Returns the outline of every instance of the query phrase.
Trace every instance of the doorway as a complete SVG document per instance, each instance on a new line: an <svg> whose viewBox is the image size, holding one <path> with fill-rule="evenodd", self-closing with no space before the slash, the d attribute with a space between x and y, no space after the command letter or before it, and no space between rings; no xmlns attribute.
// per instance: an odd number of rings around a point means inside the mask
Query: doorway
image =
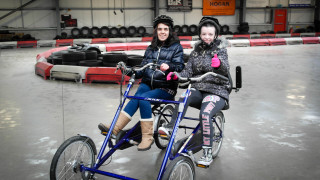
<svg viewBox="0 0 320 180"><path fill-rule="evenodd" d="M287 27L287 9L275 9L274 14L274 22L273 26L274 28L274 32L276 33L280 31L286 31Z"/></svg>

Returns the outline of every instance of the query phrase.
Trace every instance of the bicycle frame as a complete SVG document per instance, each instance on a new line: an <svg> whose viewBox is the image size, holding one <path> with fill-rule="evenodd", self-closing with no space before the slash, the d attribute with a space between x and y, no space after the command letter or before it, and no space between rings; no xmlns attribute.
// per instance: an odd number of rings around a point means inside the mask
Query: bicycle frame
<svg viewBox="0 0 320 180"><path fill-rule="evenodd" d="M147 98L132 96L128 95L135 81L133 75L130 79L127 87L124 93L123 98L124 98L122 102L118 107L108 132L100 150L93 168L87 167L80 165L80 172L87 171L91 172L93 176L95 173L115 178L119 179L134 180L136 179L128 177L109 172L98 170L106 161L123 143L128 142L133 139L129 137L139 126L139 122L125 134L123 138L119 142L114 145L111 140L112 131L114 127L127 98L131 99L135 99L148 101L157 103L170 104L179 104L178 116L174 126L172 134L169 141L163 161L158 174L157 180L161 179L165 170L166 165L168 161L169 157L179 125L182 119L183 112L186 106L186 103L188 99L190 94L191 84L187 87L186 95L183 102L179 101L165 100L163 99ZM200 122L193 131L176 156L169 158L173 159L181 153L187 153L188 149L186 149L186 146L193 136L200 128ZM105 150L108 144L111 149L103 156ZM198 120L195 118L191 118L185 117L185 119ZM188 128L187 126L182 128Z"/></svg>

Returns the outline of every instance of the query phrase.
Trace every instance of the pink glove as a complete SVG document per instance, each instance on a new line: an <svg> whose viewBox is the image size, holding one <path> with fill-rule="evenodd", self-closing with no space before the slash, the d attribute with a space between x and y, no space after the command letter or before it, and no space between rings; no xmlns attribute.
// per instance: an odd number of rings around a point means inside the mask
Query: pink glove
<svg viewBox="0 0 320 180"><path fill-rule="evenodd" d="M167 81L170 81L172 77L172 80L177 80L178 78L174 73L173 79L172 76L173 72L170 72L167 76Z"/></svg>
<svg viewBox="0 0 320 180"><path fill-rule="evenodd" d="M218 57L217 58L217 54L215 54L214 57L213 57L211 62L212 62L211 66L216 68L220 66L220 61Z"/></svg>

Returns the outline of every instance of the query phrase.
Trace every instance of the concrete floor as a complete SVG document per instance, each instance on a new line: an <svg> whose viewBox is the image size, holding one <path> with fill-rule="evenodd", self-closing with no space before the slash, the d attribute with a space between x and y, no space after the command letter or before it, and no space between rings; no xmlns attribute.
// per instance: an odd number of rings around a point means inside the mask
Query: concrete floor
<svg viewBox="0 0 320 180"><path fill-rule="evenodd" d="M238 65L242 66L243 74L243 87L240 92L231 94L231 107L228 111L224 111L226 119L225 130L225 138L219 156L212 164L209 169L196 169L197 179L242 180L267 180L320 179L320 79L320 45L293 45L287 46L228 48L229 60L233 70ZM39 53L48 50L48 47L38 49L6 49L0 50L0 138L1 142L0 155L0 172L2 179L22 179L26 180L49 179L49 169L52 157L59 146L65 139L80 133L86 134L92 138L99 148L104 138L98 131L97 126L100 122L110 122L119 102L119 86L115 84L79 84L68 81L57 81L45 80L41 77L34 74L35 56ZM135 147L116 152L111 163L103 168L123 175L145 180L156 179L161 164L164 151L160 151L154 144L151 150L144 152L138 152ZM105 177L98 176L99 179L110 179ZM135 120L139 119L137 113Z"/></svg>

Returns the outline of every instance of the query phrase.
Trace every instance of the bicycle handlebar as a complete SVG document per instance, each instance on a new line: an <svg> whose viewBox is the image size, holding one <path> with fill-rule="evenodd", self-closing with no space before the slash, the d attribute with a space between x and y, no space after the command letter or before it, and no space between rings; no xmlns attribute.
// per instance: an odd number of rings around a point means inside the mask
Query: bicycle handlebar
<svg viewBox="0 0 320 180"><path fill-rule="evenodd" d="M209 75L211 75L219 78L223 80L228 81L228 78L219 74L217 74L213 72L208 72L204 74L199 77L193 78L185 78L180 76L177 72L173 72L173 74L175 74L178 78L180 81L195 82L201 81L203 78Z"/></svg>
<svg viewBox="0 0 320 180"><path fill-rule="evenodd" d="M139 67L136 67L128 68L125 63L121 61L121 63L120 61L117 65L117 70L120 69L123 71L127 72L134 71L134 72L141 71L149 67L160 67L160 65L153 63L149 63L143 66L138 68Z"/></svg>

